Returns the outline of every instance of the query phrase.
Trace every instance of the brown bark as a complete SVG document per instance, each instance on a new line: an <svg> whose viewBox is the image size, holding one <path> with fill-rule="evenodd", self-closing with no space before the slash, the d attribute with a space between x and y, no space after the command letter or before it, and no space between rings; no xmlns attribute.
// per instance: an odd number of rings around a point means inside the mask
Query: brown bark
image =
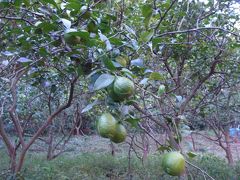
<svg viewBox="0 0 240 180"><path fill-rule="evenodd" d="M17 102L17 84L21 77L24 75L25 71L26 70L22 70L18 72L16 72L16 76L12 79L11 84L12 103L11 108L10 106L9 112L11 119L14 124L17 134L20 140L20 143L23 145L21 146L25 146L25 144L23 136L23 130L20 123L18 115L16 112Z"/></svg>
<svg viewBox="0 0 240 180"><path fill-rule="evenodd" d="M187 97L185 101L181 104L179 112L180 116L185 111L186 107L188 104L192 99L195 95L198 90L202 85L205 81L206 81L215 73L215 69L218 63L222 62L221 61L219 58L223 51L221 49L218 54L215 56L214 60L211 65L210 68L209 73L204 77L197 82L194 86L192 90L188 96Z"/></svg>
<svg viewBox="0 0 240 180"><path fill-rule="evenodd" d="M227 131L225 131L224 136L225 136L226 148L224 149L226 153L226 155L229 165L233 166L234 163L231 149L230 139L229 132Z"/></svg>
<svg viewBox="0 0 240 180"><path fill-rule="evenodd" d="M23 148L19 156L19 161L16 167L15 172L19 172L20 171L22 167L24 162L25 156L28 150L35 141L44 131L53 121L56 116L64 110L69 107L70 107L73 97L74 87L77 80L77 78L74 78L74 79L71 83L70 91L69 96L67 103L61 106L47 118L47 120L38 130L33 136L30 140Z"/></svg>
<svg viewBox="0 0 240 180"><path fill-rule="evenodd" d="M143 158L142 159L143 163L145 163L147 159L149 151L149 140L146 135L145 132L142 136L143 150Z"/></svg>
<svg viewBox="0 0 240 180"><path fill-rule="evenodd" d="M166 132L169 138L170 142L171 145L174 149L179 150L181 149L179 145L175 140L173 136L173 134L171 130L164 121L162 122L161 122L156 119L151 115L149 114L141 108L137 105L139 104L134 103L133 106L140 112L145 115L154 122L158 125L162 127Z"/></svg>
<svg viewBox="0 0 240 180"><path fill-rule="evenodd" d="M196 151L196 147L193 135L193 133L191 133L191 136L190 134L193 147L193 150Z"/></svg>
<svg viewBox="0 0 240 180"><path fill-rule="evenodd" d="M111 155L114 156L115 156L115 150L116 150L113 143L111 141L110 145L111 149Z"/></svg>
<svg viewBox="0 0 240 180"><path fill-rule="evenodd" d="M48 141L48 149L47 156L47 160L52 160L53 158L53 127L50 127Z"/></svg>

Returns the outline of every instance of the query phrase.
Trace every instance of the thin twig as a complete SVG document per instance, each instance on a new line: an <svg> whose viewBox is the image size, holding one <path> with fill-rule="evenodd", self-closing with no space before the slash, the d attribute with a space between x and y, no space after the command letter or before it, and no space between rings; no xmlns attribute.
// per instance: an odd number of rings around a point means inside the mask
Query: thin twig
<svg viewBox="0 0 240 180"><path fill-rule="evenodd" d="M202 172L204 176L205 175L207 176L212 180L216 180L205 171L193 164L186 160L185 159L186 163L195 168Z"/></svg>
<svg viewBox="0 0 240 180"><path fill-rule="evenodd" d="M155 37L160 37L168 35L179 34L187 33L191 32L195 32L203 30L218 30L223 31L227 33L229 33L235 36L240 37L240 35L234 32L232 32L228 30L224 29L220 27L202 27L198 28L195 28L186 30L178 31L166 32L158 35Z"/></svg>
<svg viewBox="0 0 240 180"><path fill-rule="evenodd" d="M33 26L34 24L28 20L24 18L20 17L4 16L0 16L0 19L15 20L17 20L24 21Z"/></svg>

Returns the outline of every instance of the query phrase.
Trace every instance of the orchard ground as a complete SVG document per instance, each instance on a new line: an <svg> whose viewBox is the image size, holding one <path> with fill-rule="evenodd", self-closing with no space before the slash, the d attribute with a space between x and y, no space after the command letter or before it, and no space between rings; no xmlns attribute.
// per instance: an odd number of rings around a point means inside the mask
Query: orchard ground
<svg viewBox="0 0 240 180"><path fill-rule="evenodd" d="M111 154L112 149L110 140L106 138L103 138L98 135L91 135L89 136L72 136L71 140L67 144L65 148L66 151L65 154L72 155L76 155L80 153L107 153ZM192 140L191 135L185 136L182 141L181 146L185 152L191 151L200 154L208 153L213 154L222 158L225 158L225 153L221 147L216 144L216 142L211 141L201 135L194 134L193 137L195 145L195 151L193 148L193 144ZM231 148L233 156L235 161L240 161L240 140L238 141L235 139L231 139ZM126 142L118 144L114 144L115 153L120 155L128 152L129 148L130 138L126 138ZM30 150L31 152L46 153L47 151L47 145L41 141L37 141L34 145ZM160 147L153 140L149 138L149 154L158 153L157 149ZM155 138L160 142L164 144L165 140L165 135L156 135L155 133ZM213 140L215 138L208 132L198 132L207 136L211 136ZM140 149L136 147L134 148L141 153ZM141 138L137 138L141 143ZM141 146L140 142L137 144ZM54 138L57 139L59 138Z"/></svg>
<svg viewBox="0 0 240 180"><path fill-rule="evenodd" d="M72 138L66 146L66 152L55 159L51 161L46 161L47 145L44 145L42 141L37 141L29 152L21 175L20 176L26 179L58 179L62 180L71 179L134 179L160 179L175 179L164 173L161 167L161 156L158 150L157 152L158 146L150 139L149 146L150 151L144 164L135 156L134 151L131 151L132 156L130 166L128 162L129 144L127 143L114 144L115 154L114 158L111 154L112 150L110 141L97 135L92 135L90 136L73 136ZM198 156L189 160L207 172L213 177L220 180L231 179L238 180L237 177L240 177L240 143L233 142L231 145L232 151L236 165L233 168L228 166L225 160L225 154L223 150L212 142L205 138L199 135L194 135L195 147L196 151L193 151L192 141L190 135L183 138L182 146L185 152L190 151L195 152ZM5 179L9 175L6 169L7 169L8 158L6 155L6 151L1 145L0 150L0 179ZM201 172L194 168L191 167L187 169L192 173L190 178L200 179L204 179L204 178ZM165 136L163 135L154 136L161 142L164 142ZM137 147L139 155L144 155ZM130 138L125 141L130 142Z"/></svg>

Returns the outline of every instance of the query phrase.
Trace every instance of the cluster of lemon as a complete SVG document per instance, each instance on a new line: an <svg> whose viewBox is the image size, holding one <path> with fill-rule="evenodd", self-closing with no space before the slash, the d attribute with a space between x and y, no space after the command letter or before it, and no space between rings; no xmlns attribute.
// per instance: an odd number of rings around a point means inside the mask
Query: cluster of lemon
<svg viewBox="0 0 240 180"><path fill-rule="evenodd" d="M111 141L116 143L120 143L124 141L126 139L127 133L126 128L120 123L109 113L105 113L101 115L97 122L97 129L100 135L101 136L105 138L110 138Z"/></svg>
<svg viewBox="0 0 240 180"><path fill-rule="evenodd" d="M113 142L118 143L125 141L127 134L126 128L119 122L109 113L103 113L99 118L97 122L97 129L101 137L108 138ZM116 77L115 81L107 88L109 95L112 99L113 101L118 102L124 101L126 99L132 95L133 95L134 91L134 83L129 79L125 77Z"/></svg>
<svg viewBox="0 0 240 180"><path fill-rule="evenodd" d="M126 138L127 134L126 128L119 122L109 113L103 113L99 118L97 122L97 129L101 137L108 138L113 142L118 143L124 142ZM113 83L107 88L109 96L110 96L113 101L117 102L121 102L123 101L132 95L133 95L134 91L134 83L130 80L128 78L122 77L117 77ZM185 171L185 160L182 154L178 152L175 151L164 154L162 161L162 166L164 171L168 174L172 176L178 176L182 175Z"/></svg>

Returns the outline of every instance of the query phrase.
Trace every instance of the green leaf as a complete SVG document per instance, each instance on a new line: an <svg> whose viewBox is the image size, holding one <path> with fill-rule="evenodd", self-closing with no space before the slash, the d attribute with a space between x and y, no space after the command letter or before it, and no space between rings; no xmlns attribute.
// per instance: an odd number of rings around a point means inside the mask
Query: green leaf
<svg viewBox="0 0 240 180"><path fill-rule="evenodd" d="M27 7L31 5L30 4L29 0L23 0L23 2Z"/></svg>
<svg viewBox="0 0 240 180"><path fill-rule="evenodd" d="M49 55L49 54L45 48L44 47L40 47L42 48L39 48L39 54L45 57Z"/></svg>
<svg viewBox="0 0 240 180"><path fill-rule="evenodd" d="M76 71L78 75L79 76L84 75L84 71L82 65L79 64L76 69Z"/></svg>
<svg viewBox="0 0 240 180"><path fill-rule="evenodd" d="M142 121L141 120L141 119L133 117L134 116L131 116L128 118L124 120L132 125L131 126L136 128L138 126L138 122Z"/></svg>
<svg viewBox="0 0 240 180"><path fill-rule="evenodd" d="M152 14L153 10L152 9L152 5L151 4L147 4L143 6L142 9L142 14L144 17L144 22L146 29L148 27L150 19L151 19Z"/></svg>
<svg viewBox="0 0 240 180"><path fill-rule="evenodd" d="M132 99L126 101L126 105L131 105L140 103L139 102L139 101Z"/></svg>
<svg viewBox="0 0 240 180"><path fill-rule="evenodd" d="M107 58L104 58L103 61L104 65L110 70L112 71L116 70L116 68L113 63L111 59Z"/></svg>
<svg viewBox="0 0 240 180"><path fill-rule="evenodd" d="M171 3L170 1L167 1L161 5L162 8L167 9L170 7Z"/></svg>
<svg viewBox="0 0 240 180"><path fill-rule="evenodd" d="M125 24L124 25L127 31L135 36L136 36L136 32L131 28Z"/></svg>
<svg viewBox="0 0 240 180"><path fill-rule="evenodd" d="M139 84L142 85L146 85L148 82L149 78L145 78L141 80Z"/></svg>
<svg viewBox="0 0 240 180"><path fill-rule="evenodd" d="M150 41L154 34L154 32L152 29L151 31L147 31L142 33L141 35L141 39L145 42L146 42Z"/></svg>
<svg viewBox="0 0 240 180"><path fill-rule="evenodd" d="M166 146L162 145L160 146L159 146L157 150L161 152L167 151L171 151L171 147L170 146Z"/></svg>
<svg viewBox="0 0 240 180"><path fill-rule="evenodd" d="M22 2L22 0L15 0L14 3L15 6L20 6ZM10 1L11 0L7 1L10 2Z"/></svg>
<svg viewBox="0 0 240 180"><path fill-rule="evenodd" d="M71 21L67 20L69 19L61 18L61 20L66 29L69 29L71 26Z"/></svg>
<svg viewBox="0 0 240 180"><path fill-rule="evenodd" d="M92 20L88 23L87 28L88 32L91 32L97 34L98 32L98 27L97 22L96 22Z"/></svg>
<svg viewBox="0 0 240 180"><path fill-rule="evenodd" d="M109 38L110 43L114 45L120 46L124 44L124 43L121 39L113 37L111 38Z"/></svg>
<svg viewBox="0 0 240 180"><path fill-rule="evenodd" d="M123 68L121 71L128 76L131 76L132 78L136 78L137 76L133 74L133 72L126 68Z"/></svg>
<svg viewBox="0 0 240 180"><path fill-rule="evenodd" d="M92 89L97 90L99 90L104 88L108 86L114 81L115 77L113 75L107 74L103 74L101 75L100 75L94 84L94 88Z"/></svg>
<svg viewBox="0 0 240 180"><path fill-rule="evenodd" d="M68 33L72 35L79 36L81 38L86 40L89 39L90 35L88 31L84 30L79 30L76 32L70 32Z"/></svg>
<svg viewBox="0 0 240 180"><path fill-rule="evenodd" d="M112 46L109 40L104 34L100 33L99 32L99 36L102 42L104 42L106 46L106 49L107 51L112 50Z"/></svg>
<svg viewBox="0 0 240 180"><path fill-rule="evenodd" d="M47 33L51 31L57 30L57 25L52 23L46 22L44 22L38 25L39 28L42 28L43 32Z"/></svg>
<svg viewBox="0 0 240 180"><path fill-rule="evenodd" d="M148 29L149 24L151 17L152 16L145 18L144 21L145 28Z"/></svg>
<svg viewBox="0 0 240 180"><path fill-rule="evenodd" d="M128 57L123 55L121 56L116 57L116 60L121 66L126 67L128 62Z"/></svg>
<svg viewBox="0 0 240 180"><path fill-rule="evenodd" d="M197 154L193 152L190 151L186 154L191 158L193 158L197 156Z"/></svg>
<svg viewBox="0 0 240 180"><path fill-rule="evenodd" d="M165 87L164 85L160 85L158 89L158 95L160 96L164 93L166 88Z"/></svg>
<svg viewBox="0 0 240 180"><path fill-rule="evenodd" d="M150 17L152 14L152 5L150 4L145 4L144 6L143 4L142 11L142 15L146 18Z"/></svg>
<svg viewBox="0 0 240 180"><path fill-rule="evenodd" d="M149 80L164 80L164 78L160 73L156 72L152 72L149 77Z"/></svg>
<svg viewBox="0 0 240 180"><path fill-rule="evenodd" d="M23 63L29 63L33 61L29 59L24 57L20 57L17 61Z"/></svg>
<svg viewBox="0 0 240 180"><path fill-rule="evenodd" d="M81 3L77 2L78 1L74 2L76 1L68 1L68 2L65 7L66 8L72 10L77 10L81 9L81 5L82 7Z"/></svg>
<svg viewBox="0 0 240 180"><path fill-rule="evenodd" d="M31 79L32 78L36 78L40 76L41 75L40 71L36 71L38 72L34 72L30 74Z"/></svg>
<svg viewBox="0 0 240 180"><path fill-rule="evenodd" d="M113 14L106 13L107 16L105 17L108 19L115 21L117 20L117 17Z"/></svg>
<svg viewBox="0 0 240 180"><path fill-rule="evenodd" d="M131 60L130 64L132 65L130 66L134 66L143 67L144 65L144 60L140 58L136 58L138 59Z"/></svg>
<svg viewBox="0 0 240 180"><path fill-rule="evenodd" d="M89 104L84 108L82 109L81 113L84 113L89 111L90 110L96 105L100 104L101 103L97 100L96 99L93 103Z"/></svg>
<svg viewBox="0 0 240 180"><path fill-rule="evenodd" d="M158 44L162 42L163 41L161 37L156 37L152 39L153 47L154 48L156 48Z"/></svg>
<svg viewBox="0 0 240 180"><path fill-rule="evenodd" d="M54 83L51 87L51 93L55 93L57 89L57 87Z"/></svg>
<svg viewBox="0 0 240 180"><path fill-rule="evenodd" d="M54 0L40 0L43 2L51 4L58 9L59 9L58 6Z"/></svg>

